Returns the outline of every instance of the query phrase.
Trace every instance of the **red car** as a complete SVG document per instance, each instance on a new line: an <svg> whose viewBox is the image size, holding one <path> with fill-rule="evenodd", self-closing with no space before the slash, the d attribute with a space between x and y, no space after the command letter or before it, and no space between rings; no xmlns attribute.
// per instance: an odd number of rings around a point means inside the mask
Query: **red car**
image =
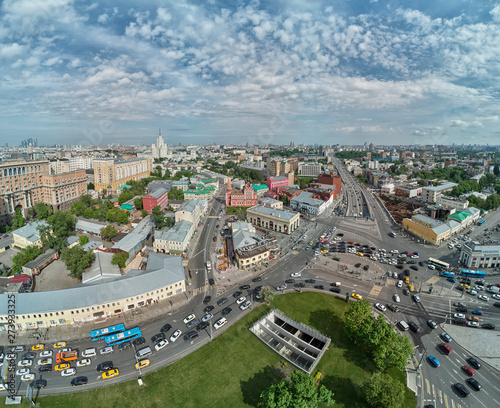
<svg viewBox="0 0 500 408"><path fill-rule="evenodd" d="M475 372L470 366L465 365L465 366L462 367L463 371L469 375L470 376L474 376Z"/></svg>
<svg viewBox="0 0 500 408"><path fill-rule="evenodd" d="M353 244L353 241L348 241L348 244Z"/></svg>
<svg viewBox="0 0 500 408"><path fill-rule="evenodd" d="M214 243L215 242L217 241L217 237L215 235L213 238Z"/></svg>

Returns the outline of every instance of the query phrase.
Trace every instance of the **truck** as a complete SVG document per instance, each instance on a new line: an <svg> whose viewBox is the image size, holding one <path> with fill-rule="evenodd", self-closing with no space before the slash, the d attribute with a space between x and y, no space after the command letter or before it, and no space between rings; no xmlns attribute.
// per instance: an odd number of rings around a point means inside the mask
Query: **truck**
<svg viewBox="0 0 500 408"><path fill-rule="evenodd" d="M56 362L59 363L64 362L73 361L78 359L78 351L76 350L71 350L73 351L61 352L57 353L56 358Z"/></svg>
<svg viewBox="0 0 500 408"><path fill-rule="evenodd" d="M490 285L492 286L490 286L485 290L488 292L492 293L496 293L496 294L500 293L500 288L496 286Z"/></svg>

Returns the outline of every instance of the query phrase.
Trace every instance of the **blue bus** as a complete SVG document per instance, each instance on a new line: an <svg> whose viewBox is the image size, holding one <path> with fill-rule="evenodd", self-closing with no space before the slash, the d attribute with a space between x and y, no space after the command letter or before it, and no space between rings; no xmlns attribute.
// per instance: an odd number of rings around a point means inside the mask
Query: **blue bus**
<svg viewBox="0 0 500 408"><path fill-rule="evenodd" d="M454 272L450 272L444 271L446 272L442 272L441 271L440 276L445 277L449 277L453 278L455 277L455 273Z"/></svg>
<svg viewBox="0 0 500 408"><path fill-rule="evenodd" d="M107 345L113 345L123 343L129 340L141 337L142 335L140 329L137 327L132 329L112 335L108 336L106 336L104 340Z"/></svg>
<svg viewBox="0 0 500 408"><path fill-rule="evenodd" d="M118 324L118 325L107 327L100 329L92 331L90 331L90 337L92 341L95 341L103 339L107 336L125 331L125 326L122 324Z"/></svg>
<svg viewBox="0 0 500 408"><path fill-rule="evenodd" d="M478 278L485 278L485 272L481 271L477 271L471 270L462 269L461 274L461 276L465 277Z"/></svg>
<svg viewBox="0 0 500 408"><path fill-rule="evenodd" d="M480 220L479 220L477 225L480 226L484 224L486 220L483 218Z"/></svg>

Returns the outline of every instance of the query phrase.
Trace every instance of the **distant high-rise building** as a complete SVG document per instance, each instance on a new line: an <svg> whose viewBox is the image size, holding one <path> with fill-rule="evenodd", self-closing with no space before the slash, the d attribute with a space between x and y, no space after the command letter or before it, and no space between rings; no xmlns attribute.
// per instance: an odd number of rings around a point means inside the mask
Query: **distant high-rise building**
<svg viewBox="0 0 500 408"><path fill-rule="evenodd" d="M160 129L156 144L152 144L152 154L153 158L157 159L166 158L168 155L168 147L166 143L164 143L163 138L161 134L161 129Z"/></svg>
<svg viewBox="0 0 500 408"><path fill-rule="evenodd" d="M374 149L374 144L372 143L370 143L369 148L370 151L373 151Z"/></svg>
<svg viewBox="0 0 500 408"><path fill-rule="evenodd" d="M322 145L320 145L319 148L319 156L324 156L324 149Z"/></svg>

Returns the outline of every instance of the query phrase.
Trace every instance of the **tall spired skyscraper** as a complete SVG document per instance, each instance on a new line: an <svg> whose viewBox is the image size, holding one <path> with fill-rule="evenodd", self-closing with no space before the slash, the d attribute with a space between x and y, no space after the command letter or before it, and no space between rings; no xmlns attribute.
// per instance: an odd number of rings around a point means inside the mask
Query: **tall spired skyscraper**
<svg viewBox="0 0 500 408"><path fill-rule="evenodd" d="M159 134L156 142L157 143L152 145L152 154L153 158L157 159L166 158L168 155L168 148L166 142L165 144L161 133L161 129L159 129Z"/></svg>

